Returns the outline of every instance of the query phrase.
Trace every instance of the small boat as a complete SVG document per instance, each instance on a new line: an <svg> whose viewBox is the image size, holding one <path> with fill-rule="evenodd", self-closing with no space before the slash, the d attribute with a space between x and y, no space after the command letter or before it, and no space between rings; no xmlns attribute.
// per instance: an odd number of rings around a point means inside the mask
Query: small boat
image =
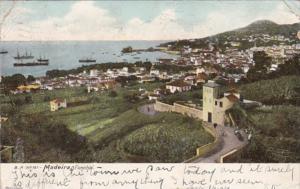
<svg viewBox="0 0 300 189"><path fill-rule="evenodd" d="M36 60L39 62L49 62L49 59L44 58L46 57L42 58L41 56Z"/></svg>
<svg viewBox="0 0 300 189"><path fill-rule="evenodd" d="M95 59L91 59L85 58L87 59L79 59L79 63L94 63L97 61Z"/></svg>
<svg viewBox="0 0 300 189"><path fill-rule="evenodd" d="M14 67L31 66L47 66L50 64L47 62L29 62L27 63L14 63Z"/></svg>
<svg viewBox="0 0 300 189"><path fill-rule="evenodd" d="M132 57L135 59L140 59L140 57Z"/></svg>

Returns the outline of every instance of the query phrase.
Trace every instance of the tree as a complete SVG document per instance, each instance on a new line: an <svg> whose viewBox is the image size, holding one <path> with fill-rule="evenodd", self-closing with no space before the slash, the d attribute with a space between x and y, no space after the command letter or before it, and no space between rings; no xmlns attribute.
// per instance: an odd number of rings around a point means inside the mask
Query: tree
<svg viewBox="0 0 300 189"><path fill-rule="evenodd" d="M130 94L126 94L122 97L125 99L129 102L133 103L138 101L139 99L138 94L137 93L134 93Z"/></svg>
<svg viewBox="0 0 300 189"><path fill-rule="evenodd" d="M28 83L31 83L35 81L36 80L34 76L30 75L28 75L27 80Z"/></svg>
<svg viewBox="0 0 300 189"><path fill-rule="evenodd" d="M290 59L283 64L279 65L279 68L277 72L278 75L300 75L300 63L299 58L300 60L300 55L296 55L298 56L295 56L291 59Z"/></svg>
<svg viewBox="0 0 300 189"><path fill-rule="evenodd" d="M50 97L48 96L44 96L44 102L49 102L50 101Z"/></svg>
<svg viewBox="0 0 300 189"><path fill-rule="evenodd" d="M25 99L26 104L27 103L31 103L32 101L32 96L26 96Z"/></svg>
<svg viewBox="0 0 300 189"><path fill-rule="evenodd" d="M257 51L259 52L255 52L254 55L253 59L255 62L255 66L249 69L248 73L247 71L247 76L248 80L252 82L255 81L263 79L266 79L268 76L268 68L270 67L272 59L268 56L267 55L264 51Z"/></svg>
<svg viewBox="0 0 300 189"><path fill-rule="evenodd" d="M121 86L124 86L130 82L136 81L137 79L137 77L135 76L127 76L129 77L123 76L118 76L115 80L121 84Z"/></svg>
<svg viewBox="0 0 300 189"><path fill-rule="evenodd" d="M21 85L26 84L26 80L27 81L24 75L20 74L15 74L11 76L6 76L2 78L1 84L2 84L5 91L13 90L14 89L18 86Z"/></svg>

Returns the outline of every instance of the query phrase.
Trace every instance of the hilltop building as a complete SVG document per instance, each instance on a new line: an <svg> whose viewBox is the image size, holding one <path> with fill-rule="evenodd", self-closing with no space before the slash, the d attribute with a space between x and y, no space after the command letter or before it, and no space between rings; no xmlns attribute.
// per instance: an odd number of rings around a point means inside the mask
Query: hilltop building
<svg viewBox="0 0 300 189"><path fill-rule="evenodd" d="M203 87L203 120L207 122L222 125L224 125L225 115L225 111L231 108L234 104L240 100L240 95L236 90L232 90L228 91L223 94L221 94L221 86L213 81L208 81L208 83L204 84Z"/></svg>
<svg viewBox="0 0 300 189"><path fill-rule="evenodd" d="M51 101L50 102L50 110L52 111L56 111L62 108L66 108L67 106L67 104L66 99L62 100L63 99L55 99Z"/></svg>

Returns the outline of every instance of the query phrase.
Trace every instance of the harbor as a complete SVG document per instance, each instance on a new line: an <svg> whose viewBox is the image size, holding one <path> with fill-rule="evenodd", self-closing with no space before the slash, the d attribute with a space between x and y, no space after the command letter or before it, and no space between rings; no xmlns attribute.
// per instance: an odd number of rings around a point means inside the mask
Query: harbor
<svg viewBox="0 0 300 189"><path fill-rule="evenodd" d="M9 53L0 55L0 61L1 71L3 75L10 75L20 73L26 75L42 76L45 75L46 71L56 69L73 69L81 66L98 63L107 63L109 62L114 63L123 62L134 63L138 61L156 61L160 58L176 58L177 56L158 51L152 52L138 52L126 54L121 53L122 47L131 46L135 49L146 49L150 47L154 47L166 41L128 41L124 42L116 41L101 41L97 42L83 41L51 42L13 42L3 41L0 46L1 51L4 50ZM18 51L20 57L27 54L27 56L34 56L30 59L15 59L18 55ZM26 66L25 63L31 63Z"/></svg>

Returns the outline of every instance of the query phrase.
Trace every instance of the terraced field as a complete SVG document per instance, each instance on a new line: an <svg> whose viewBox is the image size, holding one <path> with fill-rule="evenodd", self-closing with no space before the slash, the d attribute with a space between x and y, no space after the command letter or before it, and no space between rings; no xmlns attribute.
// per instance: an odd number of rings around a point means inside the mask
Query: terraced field
<svg viewBox="0 0 300 189"><path fill-rule="evenodd" d="M32 100L31 102L26 102L25 99L29 94L12 95L13 101L20 103L16 106L18 109L15 114L11 116L8 125L13 125L13 121L21 117L24 122L34 116L36 120L40 117L47 117L47 124L38 119L39 127L51 123L63 124L72 131L76 132L80 135L87 139L91 154L85 154L88 158L98 162L155 162L180 162L194 155L196 147L209 143L213 138L203 130L200 121L196 121L181 115L173 113L162 113L151 116L142 114L136 109L143 104L147 103L147 99L136 99L133 103L126 95L134 93L138 93L138 88L152 89L160 85L160 83L153 84L140 84L124 88L120 88L116 90L118 96L114 97L109 96L109 91L91 93L87 93L82 87L38 92L30 95ZM55 98L65 98L68 103L85 102L78 105L73 105L55 112L50 112L49 101ZM7 97L1 99L1 111L8 112L10 108L10 101ZM27 133L26 136L35 135L39 133ZM134 158L136 156L143 157L138 159Z"/></svg>

